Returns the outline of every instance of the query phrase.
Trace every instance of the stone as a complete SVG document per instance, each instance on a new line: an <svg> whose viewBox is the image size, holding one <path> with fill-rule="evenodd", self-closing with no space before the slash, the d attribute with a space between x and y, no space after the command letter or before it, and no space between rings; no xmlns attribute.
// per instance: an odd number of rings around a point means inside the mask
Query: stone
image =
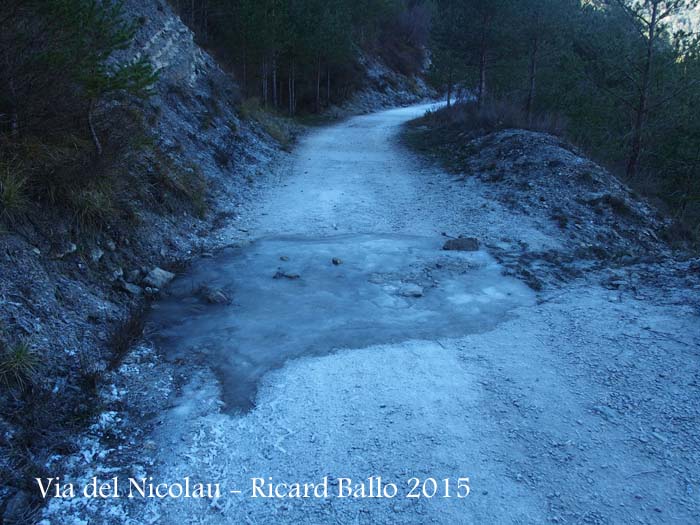
<svg viewBox="0 0 700 525"><path fill-rule="evenodd" d="M136 283L140 280L141 276L141 270L137 269L136 269L129 271L126 276L126 281L132 283Z"/></svg>
<svg viewBox="0 0 700 525"><path fill-rule="evenodd" d="M99 262L102 258L104 254L104 251L98 247L95 247L90 250L90 252L89 256L93 263L95 263Z"/></svg>
<svg viewBox="0 0 700 525"><path fill-rule="evenodd" d="M342 264L344 262L339 258L336 257L332 259L332 264L338 266Z"/></svg>
<svg viewBox="0 0 700 525"><path fill-rule="evenodd" d="M604 405L598 405L593 407L593 410L609 421L613 421L618 417L614 410Z"/></svg>
<svg viewBox="0 0 700 525"><path fill-rule="evenodd" d="M443 250L448 251L478 251L480 248L480 244L477 238L468 237L464 238L452 239L448 240L443 247Z"/></svg>
<svg viewBox="0 0 700 525"><path fill-rule="evenodd" d="M160 289L167 285L175 278L175 274L158 267L154 267L146 276L144 279L144 283L152 288L156 288Z"/></svg>
<svg viewBox="0 0 700 525"><path fill-rule="evenodd" d="M113 252L116 250L116 246L115 242L111 239L107 239L105 242L105 246L108 251Z"/></svg>
<svg viewBox="0 0 700 525"><path fill-rule="evenodd" d="M123 280L119 280L116 284L117 288L131 295L138 296L142 294L143 290L138 286L134 284L127 282Z"/></svg>
<svg viewBox="0 0 700 525"><path fill-rule="evenodd" d="M278 271L274 274L273 278L278 280L280 279L284 279L295 280L300 279L300 275L298 274L287 273L282 271Z"/></svg>
<svg viewBox="0 0 700 525"><path fill-rule="evenodd" d="M405 297L409 297L418 298L423 297L424 293L423 288L418 285L413 283L409 283L401 287L398 292L401 296Z"/></svg>
<svg viewBox="0 0 700 525"><path fill-rule="evenodd" d="M68 255L77 252L77 247L75 243L69 242L60 242L54 246L51 252L52 258L57 259L61 259Z"/></svg>

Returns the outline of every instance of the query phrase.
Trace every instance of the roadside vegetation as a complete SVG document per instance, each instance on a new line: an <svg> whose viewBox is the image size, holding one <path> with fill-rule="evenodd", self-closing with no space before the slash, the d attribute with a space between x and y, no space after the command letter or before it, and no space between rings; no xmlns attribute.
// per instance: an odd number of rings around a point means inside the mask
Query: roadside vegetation
<svg viewBox="0 0 700 525"><path fill-rule="evenodd" d="M436 0L431 37L433 57L432 80L446 92L449 107L420 121L422 125L441 130L442 135L486 133L508 127L541 130L565 136L625 179L632 187L664 206L684 227L677 232L684 238L697 237L700 232L700 122L696 117L700 98L700 47L692 12L699 5L697 0L594 0L586 2L575 0Z"/></svg>
<svg viewBox="0 0 700 525"><path fill-rule="evenodd" d="M128 203L131 181L125 174L130 152L136 148L136 138L143 133L137 112L126 109L127 101L146 98L155 79L154 72L145 60L117 61L115 55L129 46L138 25L124 17L120 4L93 0L8 0L0 5L0 201L2 220L10 223L26 215L30 204L67 208L78 226L96 226L113 219Z"/></svg>

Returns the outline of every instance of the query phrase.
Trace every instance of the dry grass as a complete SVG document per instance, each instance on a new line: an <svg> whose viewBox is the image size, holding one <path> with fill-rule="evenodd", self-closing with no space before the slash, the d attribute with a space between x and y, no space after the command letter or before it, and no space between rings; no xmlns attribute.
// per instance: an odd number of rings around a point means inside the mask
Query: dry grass
<svg viewBox="0 0 700 525"><path fill-rule="evenodd" d="M0 164L0 216L11 223L24 213L28 207L29 201L27 195L27 179L19 165L15 163L6 162Z"/></svg>
<svg viewBox="0 0 700 525"><path fill-rule="evenodd" d="M189 207L196 216L201 219L205 218L209 208L208 198L209 190L206 179L200 168L194 165L182 166L167 155L159 154L157 158L157 167L152 176L153 184L151 188L157 200L168 212L173 213L182 209L183 205Z"/></svg>
<svg viewBox="0 0 700 525"><path fill-rule="evenodd" d="M545 113L528 116L522 105L509 100L487 101L481 108L474 102L462 102L427 113L419 122L432 127L439 126L459 126L462 131L470 131L476 134L486 134L505 129L515 128L543 132L555 135L563 135L565 131L565 123L563 118L555 114Z"/></svg>
<svg viewBox="0 0 700 525"><path fill-rule="evenodd" d="M122 362L134 345L143 335L145 324L147 305L143 305L130 312L129 316L119 325L115 328L110 337L109 341L110 353L109 368L113 370L119 367Z"/></svg>
<svg viewBox="0 0 700 525"><path fill-rule="evenodd" d="M292 127L289 119L274 113L263 108L259 99L255 97L243 101L240 107L240 114L244 119L255 121L262 127L264 131L280 144L283 148L288 149L291 145L293 141Z"/></svg>

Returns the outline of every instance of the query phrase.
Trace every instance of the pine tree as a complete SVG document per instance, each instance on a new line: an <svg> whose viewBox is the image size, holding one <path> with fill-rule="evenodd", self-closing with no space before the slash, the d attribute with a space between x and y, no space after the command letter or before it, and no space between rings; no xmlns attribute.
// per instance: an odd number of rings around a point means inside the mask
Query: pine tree
<svg viewBox="0 0 700 525"><path fill-rule="evenodd" d="M82 115L99 155L103 151L94 126L94 109L102 100L120 95L146 96L155 79L154 71L145 59L135 61L117 60L116 53L126 49L131 43L136 27L125 20L121 4L96 0L27 0L2 9L3 37L7 38L0 47L5 51L0 69L0 82L6 95L0 102L0 112L11 115L11 133L18 135L30 133L42 135L65 132L78 115Z"/></svg>

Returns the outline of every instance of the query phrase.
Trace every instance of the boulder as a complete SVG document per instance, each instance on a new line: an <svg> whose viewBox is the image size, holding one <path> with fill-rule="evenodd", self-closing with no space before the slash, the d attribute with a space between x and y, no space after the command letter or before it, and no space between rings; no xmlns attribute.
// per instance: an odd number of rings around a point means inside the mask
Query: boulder
<svg viewBox="0 0 700 525"><path fill-rule="evenodd" d="M152 288L156 288L160 289L167 285L175 278L175 274L158 267L154 267L151 271L150 270L144 279L144 283Z"/></svg>
<svg viewBox="0 0 700 525"><path fill-rule="evenodd" d="M470 237L461 237L457 239L451 239L447 241L443 247L443 250L450 251L478 251L480 248L480 244L478 239Z"/></svg>

